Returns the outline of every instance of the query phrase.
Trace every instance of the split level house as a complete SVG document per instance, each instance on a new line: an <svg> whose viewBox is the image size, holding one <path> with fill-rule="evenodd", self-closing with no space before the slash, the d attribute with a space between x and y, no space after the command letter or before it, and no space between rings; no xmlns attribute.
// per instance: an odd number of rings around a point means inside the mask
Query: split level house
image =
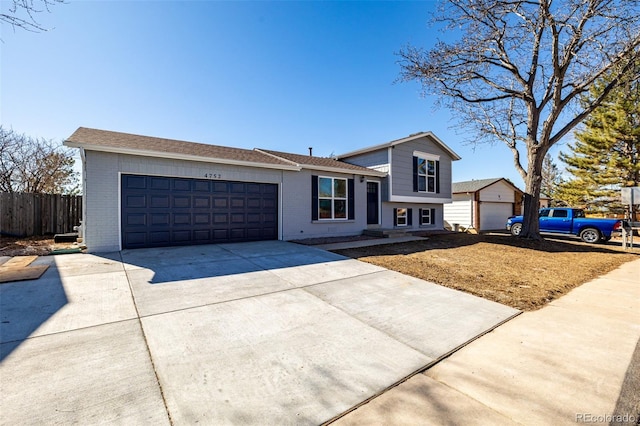
<svg viewBox="0 0 640 426"><path fill-rule="evenodd" d="M371 229L404 229L413 231L443 228L443 205L452 201L451 174L452 162L461 158L431 132L418 133L405 138L361 149L331 158L261 149L243 149L129 134L81 127L65 141L65 145L79 149L82 162L83 209L83 236L89 252L99 252L148 247L269 240L293 240L309 238L356 235Z"/></svg>

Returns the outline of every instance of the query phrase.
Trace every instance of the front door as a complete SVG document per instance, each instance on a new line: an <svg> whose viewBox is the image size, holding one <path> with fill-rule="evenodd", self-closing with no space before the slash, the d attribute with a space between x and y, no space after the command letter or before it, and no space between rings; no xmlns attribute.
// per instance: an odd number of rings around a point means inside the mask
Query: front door
<svg viewBox="0 0 640 426"><path fill-rule="evenodd" d="M367 182L367 224L372 225L379 224L379 182Z"/></svg>

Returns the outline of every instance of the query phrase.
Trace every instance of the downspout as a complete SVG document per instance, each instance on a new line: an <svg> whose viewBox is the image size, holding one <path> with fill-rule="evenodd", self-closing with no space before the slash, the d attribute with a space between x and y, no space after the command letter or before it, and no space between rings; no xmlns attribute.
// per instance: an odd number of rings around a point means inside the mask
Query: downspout
<svg viewBox="0 0 640 426"><path fill-rule="evenodd" d="M479 191L478 191L474 193L474 200L475 214L473 222L474 222L474 227L479 233L480 229L480 196Z"/></svg>
<svg viewBox="0 0 640 426"><path fill-rule="evenodd" d="M82 220L79 227L79 232L82 237L81 245L85 247L87 246L86 241L86 235L87 213L87 182L86 159L86 154L84 148L80 147L80 156L82 165L81 169L82 175L81 179L82 185Z"/></svg>
<svg viewBox="0 0 640 426"><path fill-rule="evenodd" d="M278 222L279 230L279 240L282 241L284 240L283 217L284 213L283 206L283 198L282 193L283 195L284 175L284 170L281 170L281 179L278 192L279 206Z"/></svg>

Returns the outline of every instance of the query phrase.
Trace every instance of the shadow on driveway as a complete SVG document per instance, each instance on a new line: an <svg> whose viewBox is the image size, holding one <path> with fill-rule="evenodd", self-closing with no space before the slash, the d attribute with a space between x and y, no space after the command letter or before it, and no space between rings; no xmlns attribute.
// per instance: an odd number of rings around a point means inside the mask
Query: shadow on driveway
<svg viewBox="0 0 640 426"><path fill-rule="evenodd" d="M54 271L45 278L34 280L12 282L0 284L0 363L12 353L20 344L64 306L69 302L60 277L56 269L49 267Z"/></svg>

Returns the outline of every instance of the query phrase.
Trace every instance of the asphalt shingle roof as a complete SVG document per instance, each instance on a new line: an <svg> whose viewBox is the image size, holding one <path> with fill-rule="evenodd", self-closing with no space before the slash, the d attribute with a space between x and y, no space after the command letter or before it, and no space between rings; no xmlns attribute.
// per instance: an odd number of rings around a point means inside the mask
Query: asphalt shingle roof
<svg viewBox="0 0 640 426"><path fill-rule="evenodd" d="M471 193L476 192L499 181L503 179L509 183L512 183L507 180L503 178L490 178L486 179L473 180L469 181L457 182L452 183L452 193Z"/></svg>
<svg viewBox="0 0 640 426"><path fill-rule="evenodd" d="M290 162L253 150L191 142L154 137L80 127L66 141L84 146L111 149L123 149L170 154L177 154L217 159L230 160L274 165L293 166Z"/></svg>
<svg viewBox="0 0 640 426"><path fill-rule="evenodd" d="M297 170L301 167L332 169L345 172L380 175L377 171L330 158L302 155L269 150L254 149L252 150L184 141L95 129L80 127L67 140L67 145L111 152L121 152L145 155L174 154L178 156L187 156L195 159L199 157L205 159L238 162L244 162L271 167Z"/></svg>
<svg viewBox="0 0 640 426"><path fill-rule="evenodd" d="M281 158L285 159L302 166L315 166L325 168L330 168L343 169L356 172L371 173L372 169L367 168L331 158L306 155L296 154L264 149L259 150Z"/></svg>

